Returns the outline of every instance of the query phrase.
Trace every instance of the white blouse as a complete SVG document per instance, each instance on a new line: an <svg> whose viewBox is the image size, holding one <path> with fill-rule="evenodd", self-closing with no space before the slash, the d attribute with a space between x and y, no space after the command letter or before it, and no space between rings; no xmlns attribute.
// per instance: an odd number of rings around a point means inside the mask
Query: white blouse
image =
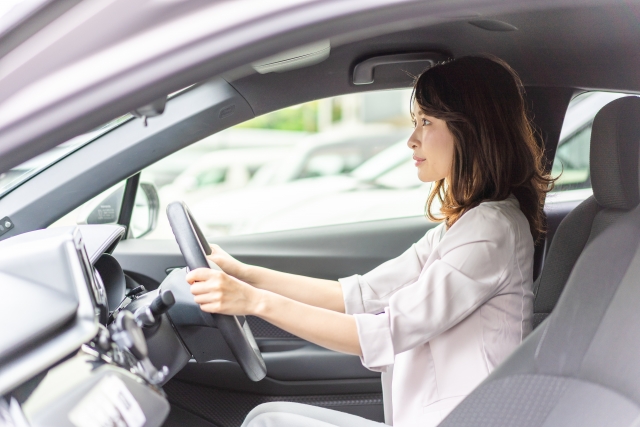
<svg viewBox="0 0 640 427"><path fill-rule="evenodd" d="M531 330L533 305L532 276L534 246L529 224L514 195L505 200L496 202L485 202L467 212L447 231L444 223L428 231L425 236L398 257L386 262L363 276L357 275L341 279L347 313L354 314L363 353L362 364L370 370L381 371L385 404L385 418L396 427L435 426L499 364L517 347Z"/></svg>

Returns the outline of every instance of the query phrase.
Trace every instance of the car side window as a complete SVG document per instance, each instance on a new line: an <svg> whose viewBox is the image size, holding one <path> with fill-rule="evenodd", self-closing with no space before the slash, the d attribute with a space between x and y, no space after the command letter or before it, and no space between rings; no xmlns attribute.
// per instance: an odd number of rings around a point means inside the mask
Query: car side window
<svg viewBox="0 0 640 427"><path fill-rule="evenodd" d="M565 140L558 147L552 169L552 175L558 177L556 184L556 191L578 189L590 188L589 158L591 130L592 124L590 123Z"/></svg>
<svg viewBox="0 0 640 427"><path fill-rule="evenodd" d="M220 132L181 150L142 171L141 181L154 183L158 191L162 214L171 201L181 200L187 204L208 237L264 232L423 214L426 190L417 177L406 142L412 131L409 109L411 90L403 89L347 95L315 101L273 112ZM143 238L173 238L165 215L161 214L155 231ZM412 204L396 202L403 199L420 201ZM393 172L401 165L400 172Z"/></svg>

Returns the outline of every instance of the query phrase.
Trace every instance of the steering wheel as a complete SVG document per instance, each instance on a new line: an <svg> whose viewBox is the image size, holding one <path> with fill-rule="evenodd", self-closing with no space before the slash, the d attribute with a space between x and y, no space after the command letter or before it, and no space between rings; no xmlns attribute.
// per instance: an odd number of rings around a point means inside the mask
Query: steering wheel
<svg viewBox="0 0 640 427"><path fill-rule="evenodd" d="M253 381L258 381L264 378L267 372L266 366L248 323L243 316L233 316L218 314L212 314L215 323L239 364L247 375ZM211 249L198 225L184 202L175 201L169 204L167 208L167 216L174 235L188 267L191 271L197 268L209 268L221 270L217 265L207 259L206 255L211 254Z"/></svg>

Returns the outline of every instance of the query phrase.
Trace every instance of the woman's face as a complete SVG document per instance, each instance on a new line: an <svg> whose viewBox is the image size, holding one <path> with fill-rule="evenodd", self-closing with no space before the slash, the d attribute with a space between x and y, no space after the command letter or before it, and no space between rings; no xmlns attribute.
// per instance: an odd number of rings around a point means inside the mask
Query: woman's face
<svg viewBox="0 0 640 427"><path fill-rule="evenodd" d="M416 102L414 101L412 108L412 114L415 126L414 132L409 139L407 144L409 148L413 150L413 158L418 171L418 177L423 182L432 182L451 177L450 176L454 152L454 140L453 136L449 130L445 121L424 114Z"/></svg>

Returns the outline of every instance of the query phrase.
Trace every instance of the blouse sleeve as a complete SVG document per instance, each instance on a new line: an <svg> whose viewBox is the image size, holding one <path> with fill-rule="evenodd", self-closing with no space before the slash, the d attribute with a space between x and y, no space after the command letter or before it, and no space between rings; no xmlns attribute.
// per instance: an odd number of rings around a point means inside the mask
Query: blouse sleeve
<svg viewBox="0 0 640 427"><path fill-rule="evenodd" d="M385 371L387 366L394 363L395 355L411 349L430 340L458 323L498 292L501 280L512 258L515 244L512 231L509 225L491 218L478 218L483 216L482 210L475 209L462 218L467 223L465 227L452 228L446 238L438 247L441 257L430 265L417 280L392 295L382 314L356 314L355 316L363 357L363 365L372 370Z"/></svg>
<svg viewBox="0 0 640 427"><path fill-rule="evenodd" d="M444 225L430 229L424 236L401 255L382 264L364 275L356 275L339 279L342 287L346 314L369 313L375 314L382 312L388 304L390 296L395 292L416 281L419 276L423 266L431 251L434 233L439 233Z"/></svg>

